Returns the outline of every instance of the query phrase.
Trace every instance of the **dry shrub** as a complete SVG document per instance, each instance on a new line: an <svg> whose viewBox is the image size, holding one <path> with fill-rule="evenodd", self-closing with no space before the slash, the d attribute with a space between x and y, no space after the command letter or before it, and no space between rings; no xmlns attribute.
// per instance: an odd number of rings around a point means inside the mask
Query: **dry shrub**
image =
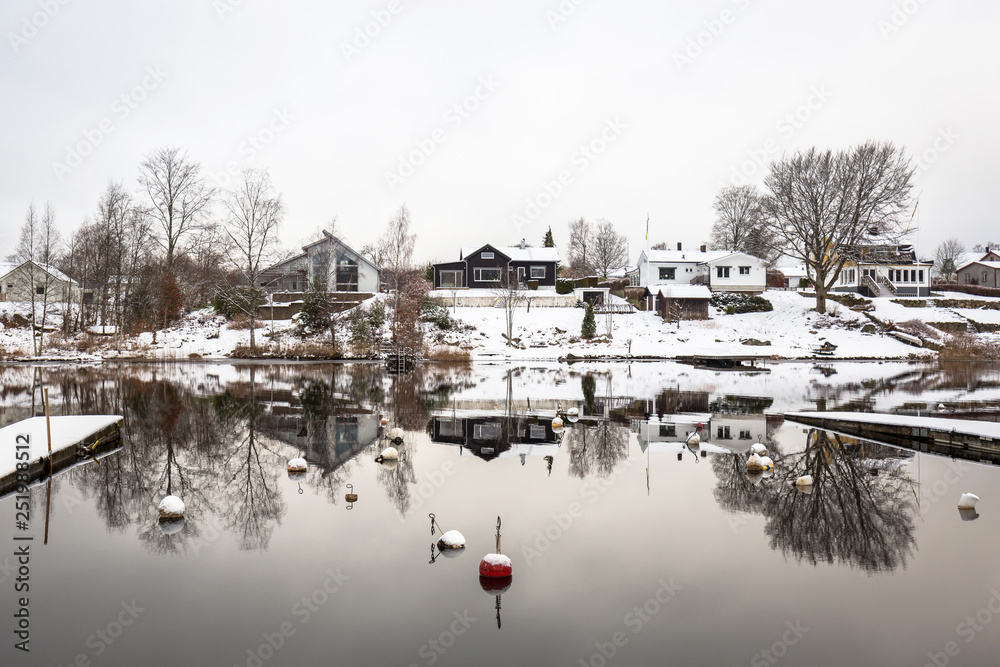
<svg viewBox="0 0 1000 667"><path fill-rule="evenodd" d="M243 313L239 313L230 320L227 327L232 330L250 330L250 320L249 316Z"/></svg>
<svg viewBox="0 0 1000 667"><path fill-rule="evenodd" d="M938 338L942 334L937 330L920 320L914 319L907 321L901 322L895 325L895 329L907 334L923 338Z"/></svg>
<svg viewBox="0 0 1000 667"><path fill-rule="evenodd" d="M4 313L0 315L0 323L6 328L27 328L30 324L30 320L26 317L16 313L12 314Z"/></svg>
<svg viewBox="0 0 1000 667"><path fill-rule="evenodd" d="M465 363L471 362L471 354L466 350L459 347L445 345L432 347L426 357L428 360L440 362Z"/></svg>
<svg viewBox="0 0 1000 667"><path fill-rule="evenodd" d="M981 360L986 359L993 360L1000 359L1000 342L983 340L968 334L960 334L952 337L940 353L940 358L944 360Z"/></svg>

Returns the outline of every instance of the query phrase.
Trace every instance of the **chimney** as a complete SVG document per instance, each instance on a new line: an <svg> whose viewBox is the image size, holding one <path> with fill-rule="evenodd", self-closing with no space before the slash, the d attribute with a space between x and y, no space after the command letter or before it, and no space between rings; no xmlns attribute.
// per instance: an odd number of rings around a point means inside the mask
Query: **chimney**
<svg viewBox="0 0 1000 667"><path fill-rule="evenodd" d="M707 252L707 245L704 245L704 244L700 246L700 251L703 253Z"/></svg>
<svg viewBox="0 0 1000 667"><path fill-rule="evenodd" d="M677 244L677 251L682 251L682 244L683 243L679 242Z"/></svg>
<svg viewBox="0 0 1000 667"><path fill-rule="evenodd" d="M522 238L520 242L520 249L525 249L526 246L524 237Z"/></svg>

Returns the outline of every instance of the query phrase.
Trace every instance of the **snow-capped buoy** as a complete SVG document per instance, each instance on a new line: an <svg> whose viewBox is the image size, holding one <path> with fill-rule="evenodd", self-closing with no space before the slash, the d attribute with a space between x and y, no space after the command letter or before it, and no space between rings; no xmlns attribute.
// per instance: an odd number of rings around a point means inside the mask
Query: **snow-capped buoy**
<svg viewBox="0 0 1000 667"><path fill-rule="evenodd" d="M302 472L288 471L288 477L290 481L296 482L300 483L306 481L308 477L306 472Z"/></svg>
<svg viewBox="0 0 1000 667"><path fill-rule="evenodd" d="M287 464L287 469L289 473L303 473L307 471L308 465L306 460L300 457L296 457L289 460Z"/></svg>
<svg viewBox="0 0 1000 667"><path fill-rule="evenodd" d="M381 463L391 461L398 461L399 455L398 450L392 446L386 448L376 457L375 462Z"/></svg>
<svg viewBox="0 0 1000 667"><path fill-rule="evenodd" d="M768 451L765 445L759 442L753 444L750 449L751 453L757 454L758 456L763 457L768 456Z"/></svg>
<svg viewBox="0 0 1000 667"><path fill-rule="evenodd" d="M182 520L185 512L185 504L181 499L173 495L167 495L160 503L157 508L161 522L167 522Z"/></svg>
<svg viewBox="0 0 1000 667"><path fill-rule="evenodd" d="M697 449L700 445L701 440L700 437L700 432L704 425L700 422L696 426L696 430L689 434L686 441L687 446L693 449Z"/></svg>
<svg viewBox="0 0 1000 667"><path fill-rule="evenodd" d="M754 453L748 458L746 466L748 473L762 473L764 469L762 463L762 458L758 454Z"/></svg>
<svg viewBox="0 0 1000 667"><path fill-rule="evenodd" d="M759 457L760 466L765 473L772 471L774 466L773 462L771 458L767 456Z"/></svg>
<svg viewBox="0 0 1000 667"><path fill-rule="evenodd" d="M346 487L348 492L345 496L345 501L348 503L347 508L349 510L353 509L353 505L358 499L358 495L353 492L353 484L347 484Z"/></svg>
<svg viewBox="0 0 1000 667"><path fill-rule="evenodd" d="M383 416L380 415L380 426L384 427L388 425L388 419Z"/></svg>
<svg viewBox="0 0 1000 667"><path fill-rule="evenodd" d="M793 482L793 486L797 488L801 489L805 487L812 487L814 480L812 475L804 475L799 477Z"/></svg>
<svg viewBox="0 0 1000 667"><path fill-rule="evenodd" d="M551 423L551 428L554 433L558 434L564 430L564 423L560 416L556 416Z"/></svg>
<svg viewBox="0 0 1000 667"><path fill-rule="evenodd" d="M565 413L567 421L571 423L576 423L579 418L579 409L575 407L570 407L572 408L567 409Z"/></svg>
<svg viewBox="0 0 1000 667"><path fill-rule="evenodd" d="M496 553L490 553L483 557L479 566L479 573L481 577L494 578L512 577L512 564L510 559L501 552L501 536L500 532L501 520L498 515L497 525L496 546Z"/></svg>
<svg viewBox="0 0 1000 667"><path fill-rule="evenodd" d="M437 543L438 548L443 551L452 550L460 550L466 548L466 539L458 530L449 530L443 534Z"/></svg>
<svg viewBox="0 0 1000 667"><path fill-rule="evenodd" d="M397 427L391 430L389 436L392 441L397 445L401 444L403 441L404 433L402 429Z"/></svg>
<svg viewBox="0 0 1000 667"><path fill-rule="evenodd" d="M958 509L966 510L975 509L976 504L979 500L979 497L971 493L963 493L960 497L958 505Z"/></svg>
<svg viewBox="0 0 1000 667"><path fill-rule="evenodd" d="M937 410L940 411L944 411L946 410L946 406L942 403L939 403L937 406Z"/></svg>

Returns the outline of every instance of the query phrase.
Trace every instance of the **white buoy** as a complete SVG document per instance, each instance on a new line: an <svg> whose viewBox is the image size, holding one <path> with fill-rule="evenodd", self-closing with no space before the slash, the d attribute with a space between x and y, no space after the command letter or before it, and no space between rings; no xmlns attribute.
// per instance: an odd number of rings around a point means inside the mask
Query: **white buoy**
<svg viewBox="0 0 1000 667"><path fill-rule="evenodd" d="M442 535L437 544L438 548L443 551L449 550L464 549L466 546L466 539L458 530L449 530Z"/></svg>
<svg viewBox="0 0 1000 667"><path fill-rule="evenodd" d="M386 447L375 460L376 462L381 463L398 462L399 454L397 449L393 447Z"/></svg>
<svg viewBox="0 0 1000 667"><path fill-rule="evenodd" d="M307 471L308 467L307 461L303 458L298 457L290 459L287 464L287 469L289 473L302 473Z"/></svg>
<svg viewBox="0 0 1000 667"><path fill-rule="evenodd" d="M979 518L978 512L974 509L959 509L960 516L963 521L971 521Z"/></svg>
<svg viewBox="0 0 1000 667"><path fill-rule="evenodd" d="M964 510L975 509L976 504L979 500L979 497L970 493L963 493L959 499L958 508Z"/></svg>
<svg viewBox="0 0 1000 667"><path fill-rule="evenodd" d="M811 475L805 475L797 478L793 484L794 486L799 487L811 487L815 481Z"/></svg>
<svg viewBox="0 0 1000 667"><path fill-rule="evenodd" d="M768 472L772 471L774 466L773 462L771 458L767 456L763 456L759 458L761 467L764 472Z"/></svg>
<svg viewBox="0 0 1000 667"><path fill-rule="evenodd" d="M168 521L162 519L159 523L160 528L164 535L172 535L180 532L183 528L185 523L183 518L179 519Z"/></svg>
<svg viewBox="0 0 1000 667"><path fill-rule="evenodd" d="M700 432L704 426L699 422L697 425L696 430L689 434L686 440L686 445L692 449L697 450L699 446L701 441L700 436Z"/></svg>
<svg viewBox="0 0 1000 667"><path fill-rule="evenodd" d="M551 422L551 428L553 432L558 434L564 430L564 423L562 419L557 415Z"/></svg>
<svg viewBox="0 0 1000 667"><path fill-rule="evenodd" d="M946 406L942 403L939 403L937 406L937 410L940 411L944 411L946 410Z"/></svg>
<svg viewBox="0 0 1000 667"><path fill-rule="evenodd" d="M768 451L765 445L761 443L754 443L750 449L751 453L757 454L758 456L763 457L768 456Z"/></svg>
<svg viewBox="0 0 1000 667"><path fill-rule="evenodd" d="M747 474L748 479L752 485L758 485L763 478L764 472L760 469L752 470L752 471L748 469Z"/></svg>
<svg viewBox="0 0 1000 667"><path fill-rule="evenodd" d="M567 409L565 414L567 419L571 423L576 423L579 418L579 409L575 407L570 407L572 408Z"/></svg>
<svg viewBox="0 0 1000 667"><path fill-rule="evenodd" d="M181 499L173 495L168 495L162 500L158 506L159 515L161 520L170 521L175 521L183 518L185 511L185 504Z"/></svg>
<svg viewBox="0 0 1000 667"><path fill-rule="evenodd" d="M746 466L749 473L762 473L764 469L762 463L761 457L758 454L754 453L748 458Z"/></svg>
<svg viewBox="0 0 1000 667"><path fill-rule="evenodd" d="M402 443L404 434L403 430L398 427L391 430L389 436L392 441L397 445Z"/></svg>

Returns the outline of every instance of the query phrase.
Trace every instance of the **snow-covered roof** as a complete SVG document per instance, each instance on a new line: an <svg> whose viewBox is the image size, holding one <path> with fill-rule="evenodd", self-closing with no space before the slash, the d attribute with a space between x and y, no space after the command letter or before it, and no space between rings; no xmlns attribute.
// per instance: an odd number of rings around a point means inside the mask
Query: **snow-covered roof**
<svg viewBox="0 0 1000 667"><path fill-rule="evenodd" d="M560 262L558 251L555 247L511 247L491 246L497 251L507 256L513 261L521 261L528 262L532 261L545 262ZM482 249L482 247L462 247L462 258L466 258L471 254L473 254Z"/></svg>
<svg viewBox="0 0 1000 667"><path fill-rule="evenodd" d="M806 268L803 264L799 266L776 267L785 277L807 277L807 272Z"/></svg>
<svg viewBox="0 0 1000 667"><path fill-rule="evenodd" d="M1000 269L1000 262L996 261L981 261L977 260L977 261L970 262L960 267L956 270L960 271L970 266L975 265L980 265L990 269Z"/></svg>
<svg viewBox="0 0 1000 667"><path fill-rule="evenodd" d="M696 263L712 261L733 254L731 251L710 251L702 252L699 250L688 251L664 250L646 250L645 253L648 262L689 262Z"/></svg>
<svg viewBox="0 0 1000 667"><path fill-rule="evenodd" d="M77 282L58 269L50 265L47 265L36 262L32 262L36 266L48 273L55 279L71 283L75 285ZM0 279L4 278L7 274L29 262L24 262L19 264L0 263Z"/></svg>
<svg viewBox="0 0 1000 667"><path fill-rule="evenodd" d="M711 292L707 286L703 285L677 284L655 284L648 287L649 291L654 294L658 292L662 297L672 299L707 299L711 298Z"/></svg>

